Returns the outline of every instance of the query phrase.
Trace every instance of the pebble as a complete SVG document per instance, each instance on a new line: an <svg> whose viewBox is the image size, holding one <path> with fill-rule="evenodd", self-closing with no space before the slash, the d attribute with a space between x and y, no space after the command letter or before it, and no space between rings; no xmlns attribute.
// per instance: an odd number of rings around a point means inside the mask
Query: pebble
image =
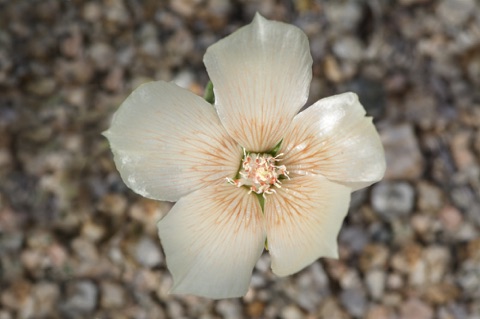
<svg viewBox="0 0 480 319"><path fill-rule="evenodd" d="M420 300L416 299L410 299L403 303L400 308L400 319L434 319L434 313L431 307L426 304Z"/></svg>
<svg viewBox="0 0 480 319"><path fill-rule="evenodd" d="M425 212L432 213L436 212L443 207L445 195L440 188L433 184L422 180L417 185L417 193L418 191L417 204L418 210L421 212Z"/></svg>
<svg viewBox="0 0 480 319"><path fill-rule="evenodd" d="M315 311L319 306L322 300L330 294L329 280L327 275L321 264L318 262L314 262L309 268L310 271L301 273L295 282L295 286L290 282L285 290L285 294L289 296L294 301L296 305L311 313Z"/></svg>
<svg viewBox="0 0 480 319"><path fill-rule="evenodd" d="M221 314L223 318L230 319L239 319L243 318L242 308L238 302L237 300L221 300L217 303L216 307L216 311L220 314Z"/></svg>
<svg viewBox="0 0 480 319"><path fill-rule="evenodd" d="M160 249L159 245L150 238L151 237L143 236L138 242L135 247L135 257L138 263L143 266L151 268L160 265L163 261L163 256Z"/></svg>
<svg viewBox="0 0 480 319"><path fill-rule="evenodd" d="M403 182L390 182L384 181L375 185L373 189L371 198L374 211L384 220L390 220L406 216L413 210L414 204L415 194L414 190L409 183Z"/></svg>
<svg viewBox="0 0 480 319"><path fill-rule="evenodd" d="M131 219L140 223L143 227L146 233L152 236L157 236L157 229L156 225L158 221L166 215L173 205L172 203L166 202L160 202L147 199L141 199L130 206L128 210L128 215Z"/></svg>
<svg viewBox="0 0 480 319"><path fill-rule="evenodd" d="M342 37L333 43L333 48L332 46L333 51L337 57L341 59L348 60L356 62L360 61L363 56L364 47L363 49L361 42L357 38L353 37Z"/></svg>
<svg viewBox="0 0 480 319"><path fill-rule="evenodd" d="M300 319L304 318L304 316L302 312L294 305L291 305L284 307L281 312L281 318L284 319Z"/></svg>
<svg viewBox="0 0 480 319"><path fill-rule="evenodd" d="M458 231L461 226L463 221L463 217L461 213L458 209L453 206L446 206L440 210L439 215L440 221L444 229L448 232L452 233Z"/></svg>
<svg viewBox="0 0 480 319"><path fill-rule="evenodd" d="M367 273L365 277L366 286L368 290L371 297L375 300L379 300L382 296L385 290L386 275L384 271L379 269L375 269L368 272Z"/></svg>
<svg viewBox="0 0 480 319"><path fill-rule="evenodd" d="M472 151L470 145L473 140L473 136L472 132L466 131L462 131L455 134L452 138L450 144L450 150L451 148L453 158L455 162L456 166L459 170L465 170L470 167L476 165L476 157Z"/></svg>
<svg viewBox="0 0 480 319"><path fill-rule="evenodd" d="M19 232L9 232L3 231L2 227L0 225L0 231L2 235L0 238L0 253L10 252L14 252L19 250L21 247L24 241L24 234Z"/></svg>
<svg viewBox="0 0 480 319"><path fill-rule="evenodd" d="M438 104L434 94L427 93L425 89L420 88L413 91L407 95L405 103L406 112L406 116L410 123L415 123L419 127L424 130L428 130L432 129L435 125L437 121L437 110Z"/></svg>
<svg viewBox="0 0 480 319"><path fill-rule="evenodd" d="M103 238L105 236L106 230L104 226L100 224L96 223L91 220L88 220L83 224L81 232L83 237L84 237L93 242L97 242Z"/></svg>
<svg viewBox="0 0 480 319"><path fill-rule="evenodd" d="M117 284L118 283L107 281L102 282L100 287L101 289L101 298L100 303L103 308L110 309L114 309L119 308L123 306L125 302L125 293L121 285Z"/></svg>
<svg viewBox="0 0 480 319"><path fill-rule="evenodd" d="M343 2L330 2L326 3L325 8L325 14L328 22L333 26L335 26L335 31L340 33L344 33L352 32L356 30L362 18L362 11L359 3L355 1L345 1Z"/></svg>
<svg viewBox="0 0 480 319"><path fill-rule="evenodd" d="M456 283L460 286L461 290L461 294L470 298L480 298L480 263L472 260L467 260L461 264L460 269L456 277Z"/></svg>
<svg viewBox="0 0 480 319"><path fill-rule="evenodd" d="M398 179L405 180L416 180L423 174L424 168L424 160L420 151L412 126L408 124L403 124L399 126L391 127L387 130L380 132L382 143L384 147L387 165L385 176L386 180Z"/></svg>
<svg viewBox="0 0 480 319"><path fill-rule="evenodd" d="M55 308L57 307L57 303L60 297L60 291L59 286L54 283L50 282L40 282L33 287L32 291L32 295L35 301L35 315L39 317L48 317L51 313L55 312Z"/></svg>
<svg viewBox="0 0 480 319"><path fill-rule="evenodd" d="M437 7L437 14L441 21L451 26L459 27L460 25L464 24L476 9L478 9L478 3L475 2L475 0L442 0Z"/></svg>
<svg viewBox="0 0 480 319"><path fill-rule="evenodd" d="M125 214L128 203L125 197L118 194L107 193L103 196L97 208L101 212L111 215L113 217L120 217Z"/></svg>
<svg viewBox="0 0 480 319"><path fill-rule="evenodd" d="M395 318L393 310L385 306L381 305L374 305L369 308L367 313L365 317L367 319L391 319Z"/></svg>
<svg viewBox="0 0 480 319"><path fill-rule="evenodd" d="M65 300L60 306L63 312L70 317L74 317L80 315L85 315L93 312L97 305L98 288L92 281L86 280L83 280L75 282L71 282L67 284L67 295Z"/></svg>
<svg viewBox="0 0 480 319"><path fill-rule="evenodd" d="M346 319L350 318L350 316L344 312L335 299L331 298L327 298L323 303L318 313L318 318L340 319Z"/></svg>
<svg viewBox="0 0 480 319"><path fill-rule="evenodd" d="M442 282L445 276L450 265L451 259L451 255L449 250L445 247L437 245L426 247L423 252L423 256L426 262L427 266L428 281L431 283L438 283Z"/></svg>
<svg viewBox="0 0 480 319"><path fill-rule="evenodd" d="M341 229L339 237L339 242L344 245L348 247L352 252L357 253L361 252L366 244L369 242L368 234L364 231L363 227L355 226L349 226L351 227L346 226Z"/></svg>
<svg viewBox="0 0 480 319"><path fill-rule="evenodd" d="M367 308L367 297L364 290L355 288L353 289L346 289L341 292L340 297L340 301L342 305L351 316L361 318L365 315Z"/></svg>
<svg viewBox="0 0 480 319"><path fill-rule="evenodd" d="M387 266L387 262L390 254L388 249L384 246L380 244L368 244L363 250L360 256L359 261L359 266L362 271L366 272L369 270L377 268L378 269L383 269Z"/></svg>

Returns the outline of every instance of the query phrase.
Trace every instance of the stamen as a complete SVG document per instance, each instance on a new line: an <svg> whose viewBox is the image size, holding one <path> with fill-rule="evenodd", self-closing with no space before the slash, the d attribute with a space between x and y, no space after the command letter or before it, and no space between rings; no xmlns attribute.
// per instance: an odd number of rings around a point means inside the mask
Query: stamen
<svg viewBox="0 0 480 319"><path fill-rule="evenodd" d="M280 158L283 154L279 154L274 157L269 154L248 153L244 149L244 156L239 174L238 173L239 178L235 180L227 177L227 182L238 187L243 186L249 186L249 194L253 192L257 194L262 194L263 198L268 194L272 194L277 192L271 187L281 188L281 184L280 177L282 177L290 179L285 165L274 165L281 160Z"/></svg>

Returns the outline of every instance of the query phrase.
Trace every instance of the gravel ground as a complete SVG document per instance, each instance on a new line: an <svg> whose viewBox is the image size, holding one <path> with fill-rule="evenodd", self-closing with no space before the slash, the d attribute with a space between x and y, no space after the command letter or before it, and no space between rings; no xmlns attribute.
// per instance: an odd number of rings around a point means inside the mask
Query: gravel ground
<svg viewBox="0 0 480 319"><path fill-rule="evenodd" d="M480 319L480 3L476 0L406 0L322 1L184 0L166 1L108 0L100 1L60 0L0 0L0 318L257 318ZM278 278L270 272L268 255L263 255L255 268L249 292L244 298L215 301L189 296L168 295L171 281L154 224L173 204L146 200L126 188L115 169L107 141L99 134L109 126L111 115L135 86L153 79L171 80L200 94L208 80L202 60L206 47L250 21L257 10L266 17L295 24L308 34L315 65L310 101L350 89L358 93L369 114L375 117L385 147L388 165L385 181L353 194L351 209L340 234L340 260L321 259L292 277Z"/></svg>

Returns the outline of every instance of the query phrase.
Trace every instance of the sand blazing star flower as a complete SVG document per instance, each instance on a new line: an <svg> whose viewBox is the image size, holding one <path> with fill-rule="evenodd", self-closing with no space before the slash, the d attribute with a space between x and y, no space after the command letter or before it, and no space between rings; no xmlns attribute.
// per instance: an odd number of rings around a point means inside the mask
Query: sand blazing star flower
<svg viewBox="0 0 480 319"><path fill-rule="evenodd" d="M307 99L312 73L312 61L307 38L301 30L293 26L265 19L257 14L253 22L208 48L204 61L215 90L215 107L200 97L171 83L155 82L142 85L130 95L115 114L110 128L105 134L110 141L116 165L125 183L140 195L158 200L177 201L173 208L158 224L159 234L166 256L167 265L175 281L171 292L192 294L214 298L238 297L246 294L253 268L263 251L267 240L274 274L284 276L297 272L320 257L337 257L337 235L348 209L351 192L370 185L383 177L385 166L383 149L377 132L354 93L346 93L323 99L298 114Z"/></svg>

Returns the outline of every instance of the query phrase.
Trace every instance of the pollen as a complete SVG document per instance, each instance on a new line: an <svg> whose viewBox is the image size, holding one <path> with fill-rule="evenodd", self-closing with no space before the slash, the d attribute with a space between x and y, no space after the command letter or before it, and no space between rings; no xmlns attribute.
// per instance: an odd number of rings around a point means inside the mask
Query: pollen
<svg viewBox="0 0 480 319"><path fill-rule="evenodd" d="M244 186L249 188L249 194L253 192L257 194L262 194L264 198L268 194L276 193L274 187L281 188L281 179L288 178L289 180L288 172L285 165L278 165L281 160L280 157L284 154L279 154L275 156L269 154L249 153L244 152L244 156L242 160L242 164L236 179L227 178L228 182L238 187Z"/></svg>

